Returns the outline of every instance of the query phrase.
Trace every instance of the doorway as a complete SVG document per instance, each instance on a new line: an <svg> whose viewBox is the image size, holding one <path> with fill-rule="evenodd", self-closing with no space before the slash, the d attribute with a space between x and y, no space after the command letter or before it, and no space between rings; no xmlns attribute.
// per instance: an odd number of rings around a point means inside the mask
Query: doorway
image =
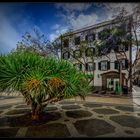
<svg viewBox="0 0 140 140"><path fill-rule="evenodd" d="M107 78L107 89L111 91L115 91L116 89L117 87L118 89L119 83L119 78Z"/></svg>

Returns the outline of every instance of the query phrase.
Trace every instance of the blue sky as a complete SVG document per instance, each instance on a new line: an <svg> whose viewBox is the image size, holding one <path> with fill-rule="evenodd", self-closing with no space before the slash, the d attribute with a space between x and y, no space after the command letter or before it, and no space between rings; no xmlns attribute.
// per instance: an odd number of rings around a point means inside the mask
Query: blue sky
<svg viewBox="0 0 140 140"><path fill-rule="evenodd" d="M37 3L33 2L35 3L0 3L0 53L7 53L11 51L11 50L15 48L18 41L21 41L22 37L25 33L26 32L32 32L34 27L35 28L36 28L45 35L47 39L51 41L61 34L62 33L66 32L70 29L75 30L83 27L92 25L112 18L112 15L117 14L119 8L125 7L130 13L136 4L137 3L53 3L49 2L43 3Z"/></svg>

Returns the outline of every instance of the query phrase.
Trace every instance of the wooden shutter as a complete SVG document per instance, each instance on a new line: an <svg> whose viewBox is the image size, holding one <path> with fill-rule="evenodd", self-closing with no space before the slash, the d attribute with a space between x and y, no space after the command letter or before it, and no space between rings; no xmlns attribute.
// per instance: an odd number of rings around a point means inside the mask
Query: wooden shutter
<svg viewBox="0 0 140 140"><path fill-rule="evenodd" d="M69 39L66 39L63 41L64 45L62 46L66 47L69 47Z"/></svg>
<svg viewBox="0 0 140 140"><path fill-rule="evenodd" d="M86 35L85 38L86 41L88 41L88 35Z"/></svg>
<svg viewBox="0 0 140 140"><path fill-rule="evenodd" d="M68 58L70 58L70 52L66 52L68 53Z"/></svg>
<svg viewBox="0 0 140 140"><path fill-rule="evenodd" d="M99 62L98 65L98 70L101 70L101 62Z"/></svg>
<svg viewBox="0 0 140 140"><path fill-rule="evenodd" d="M119 46L116 46L114 49L115 52L118 52L119 48Z"/></svg>
<svg viewBox="0 0 140 140"><path fill-rule="evenodd" d="M96 53L96 51L94 47L93 49L93 55L97 54Z"/></svg>
<svg viewBox="0 0 140 140"><path fill-rule="evenodd" d="M86 71L88 71L88 63L86 63Z"/></svg>
<svg viewBox="0 0 140 140"><path fill-rule="evenodd" d="M125 59L125 69L128 69L128 61L129 60Z"/></svg>
<svg viewBox="0 0 140 140"><path fill-rule="evenodd" d="M75 38L75 45L79 45L80 43L80 36L79 36Z"/></svg>
<svg viewBox="0 0 140 140"><path fill-rule="evenodd" d="M108 61L107 64L107 70L111 69L110 68L110 61Z"/></svg>
<svg viewBox="0 0 140 140"><path fill-rule="evenodd" d="M128 42L125 46L125 51L128 51Z"/></svg>
<svg viewBox="0 0 140 140"><path fill-rule="evenodd" d="M115 61L114 64L114 68L116 69L120 68L119 67L118 61Z"/></svg>
<svg viewBox="0 0 140 140"><path fill-rule="evenodd" d="M85 51L85 55L87 58L88 54L88 47Z"/></svg>
<svg viewBox="0 0 140 140"><path fill-rule="evenodd" d="M94 70L96 70L96 63L94 61Z"/></svg>
<svg viewBox="0 0 140 140"><path fill-rule="evenodd" d="M80 68L78 69L82 70L82 64L80 62L79 66L80 64Z"/></svg>

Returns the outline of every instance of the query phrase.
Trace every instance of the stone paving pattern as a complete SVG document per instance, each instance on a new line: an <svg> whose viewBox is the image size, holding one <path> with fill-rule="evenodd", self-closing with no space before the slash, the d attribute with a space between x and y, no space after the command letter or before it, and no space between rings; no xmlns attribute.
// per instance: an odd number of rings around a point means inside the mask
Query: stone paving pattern
<svg viewBox="0 0 140 140"><path fill-rule="evenodd" d="M121 105L98 103L94 103L85 101L81 102L77 101L61 101L55 104L51 104L46 107L44 111L46 113L43 119L43 123L34 124L30 125L27 125L22 122L22 118L27 117L27 115L30 111L30 107L23 103L18 103L7 105L0 106L0 137L140 137L140 107L136 105L135 106L129 105ZM21 119L21 124L12 121L19 118Z"/></svg>

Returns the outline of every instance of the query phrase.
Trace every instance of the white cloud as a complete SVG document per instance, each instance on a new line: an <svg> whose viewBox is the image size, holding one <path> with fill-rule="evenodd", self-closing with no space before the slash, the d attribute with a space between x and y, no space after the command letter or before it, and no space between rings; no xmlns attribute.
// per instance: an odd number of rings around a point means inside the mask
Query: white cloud
<svg viewBox="0 0 140 140"><path fill-rule="evenodd" d="M108 19L112 19L112 16L119 14L119 11L123 8L129 13L127 14L132 14L133 9L135 9L135 7L139 4L137 3L105 3L102 5L104 5L106 9L106 13L108 17Z"/></svg>
<svg viewBox="0 0 140 140"><path fill-rule="evenodd" d="M0 42L1 46L0 47L0 53L5 53L10 51L16 47L16 44L19 39L19 37L20 37L18 32L16 30L11 24L8 19L8 18L1 14L0 15L0 20L1 18L0 26L1 30L0 31Z"/></svg>
<svg viewBox="0 0 140 140"><path fill-rule="evenodd" d="M78 11L82 11L86 10L92 6L92 4L90 3L58 3L57 5L56 3L56 8L60 9L61 8L65 10L67 12Z"/></svg>
<svg viewBox="0 0 140 140"><path fill-rule="evenodd" d="M54 31L56 32L51 33L49 37L49 38L51 42L61 35L62 34L68 31L68 28L66 27L61 28Z"/></svg>
<svg viewBox="0 0 140 140"><path fill-rule="evenodd" d="M52 27L53 30L57 30L60 26L59 24L56 24L53 26Z"/></svg>
<svg viewBox="0 0 140 140"><path fill-rule="evenodd" d="M89 15L85 15L82 13L83 14L79 14L76 18L76 16L74 16L70 18L69 19L70 25L71 25L73 29L78 29L88 26L92 25L96 23L97 23L98 17L97 15L93 13Z"/></svg>

